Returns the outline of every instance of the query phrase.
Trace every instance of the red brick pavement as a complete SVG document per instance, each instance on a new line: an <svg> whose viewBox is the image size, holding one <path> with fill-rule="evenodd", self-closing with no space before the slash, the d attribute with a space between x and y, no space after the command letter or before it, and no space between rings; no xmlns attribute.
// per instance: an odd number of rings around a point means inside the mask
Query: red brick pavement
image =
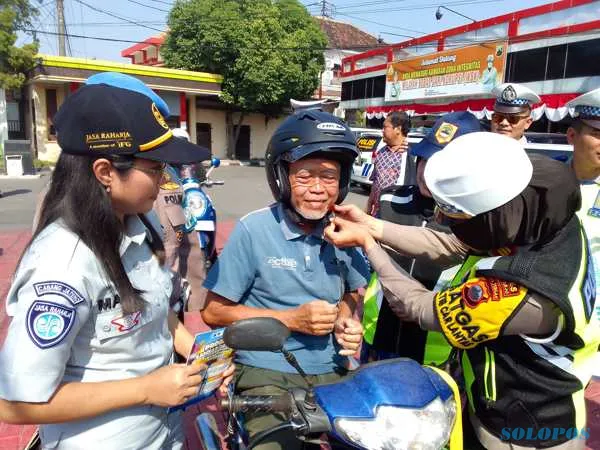
<svg viewBox="0 0 600 450"><path fill-rule="evenodd" d="M10 280L22 251L30 237L30 230L17 230L6 232L0 232L0 344L2 343L6 334L10 318L6 317L4 300L10 284ZM587 450L600 450L600 381L592 383L586 391L586 403L588 411L588 425L591 429L591 436L587 444ZM0 423L0 450L21 450L27 444L36 427L32 426L17 426ZM188 408L184 417L184 424L186 432L186 447L191 450L202 449L196 433L193 422L197 414L206 411L216 412L218 408L215 401L205 402L201 405ZM217 240L217 248L221 249L234 226L234 222L223 222L218 225ZM197 332L207 328L198 315L193 314L186 316L185 322L192 332ZM220 413L216 415L217 419L221 417Z"/></svg>

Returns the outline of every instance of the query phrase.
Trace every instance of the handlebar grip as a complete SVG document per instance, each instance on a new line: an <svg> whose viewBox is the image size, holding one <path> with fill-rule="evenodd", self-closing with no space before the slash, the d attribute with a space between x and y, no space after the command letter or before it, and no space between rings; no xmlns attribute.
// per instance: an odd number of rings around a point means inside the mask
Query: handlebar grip
<svg viewBox="0 0 600 450"><path fill-rule="evenodd" d="M274 396L269 395L257 396L235 396L230 399L221 399L221 407L228 410L233 413L242 412L291 412L293 402L291 395L287 394Z"/></svg>

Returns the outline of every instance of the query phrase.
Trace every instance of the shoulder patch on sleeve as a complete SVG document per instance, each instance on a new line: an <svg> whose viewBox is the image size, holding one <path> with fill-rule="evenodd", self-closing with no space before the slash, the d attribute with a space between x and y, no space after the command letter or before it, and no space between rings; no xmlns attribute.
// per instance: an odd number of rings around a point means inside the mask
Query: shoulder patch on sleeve
<svg viewBox="0 0 600 450"><path fill-rule="evenodd" d="M63 282L57 281L45 281L32 284L36 293L39 297L51 294L58 295L68 300L71 304L75 306L85 301L85 298L73 287Z"/></svg>
<svg viewBox="0 0 600 450"><path fill-rule="evenodd" d="M437 293L434 300L434 307L444 334L451 345L463 349L470 349L485 341L496 339L501 333L506 322L511 319L522 303L527 293L527 289L519 284L495 278L480 277L468 279L464 284Z"/></svg>
<svg viewBox="0 0 600 450"><path fill-rule="evenodd" d="M30 337L36 346L43 349L52 347L58 344L67 336L73 325L76 313L75 309L51 302L37 300L32 303L27 314L27 331Z"/></svg>

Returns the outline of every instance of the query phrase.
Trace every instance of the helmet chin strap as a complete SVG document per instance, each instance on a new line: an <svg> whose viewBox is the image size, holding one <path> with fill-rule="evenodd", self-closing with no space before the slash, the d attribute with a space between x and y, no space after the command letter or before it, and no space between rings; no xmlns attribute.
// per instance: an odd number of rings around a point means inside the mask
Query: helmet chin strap
<svg viewBox="0 0 600 450"><path fill-rule="evenodd" d="M284 211L289 220L296 224L300 226L306 225L309 226L316 227L322 224L325 226L329 224L329 214L325 214L323 218L317 219L308 219L303 216L294 208L287 202L283 202Z"/></svg>

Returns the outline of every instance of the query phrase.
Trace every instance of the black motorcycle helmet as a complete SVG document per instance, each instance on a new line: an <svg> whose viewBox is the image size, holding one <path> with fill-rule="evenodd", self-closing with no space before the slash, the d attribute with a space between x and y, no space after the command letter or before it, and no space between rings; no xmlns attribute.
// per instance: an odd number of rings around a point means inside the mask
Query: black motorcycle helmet
<svg viewBox="0 0 600 450"><path fill-rule="evenodd" d="M286 119L277 129L269 141L265 157L265 164L268 182L274 198L290 208L291 188L288 177L289 173L288 168L291 163L307 157L329 159L339 162L341 169L339 193L336 203L342 203L349 190L353 161L358 157L359 153L356 146L355 137L350 128L334 115L317 109L298 111Z"/></svg>

